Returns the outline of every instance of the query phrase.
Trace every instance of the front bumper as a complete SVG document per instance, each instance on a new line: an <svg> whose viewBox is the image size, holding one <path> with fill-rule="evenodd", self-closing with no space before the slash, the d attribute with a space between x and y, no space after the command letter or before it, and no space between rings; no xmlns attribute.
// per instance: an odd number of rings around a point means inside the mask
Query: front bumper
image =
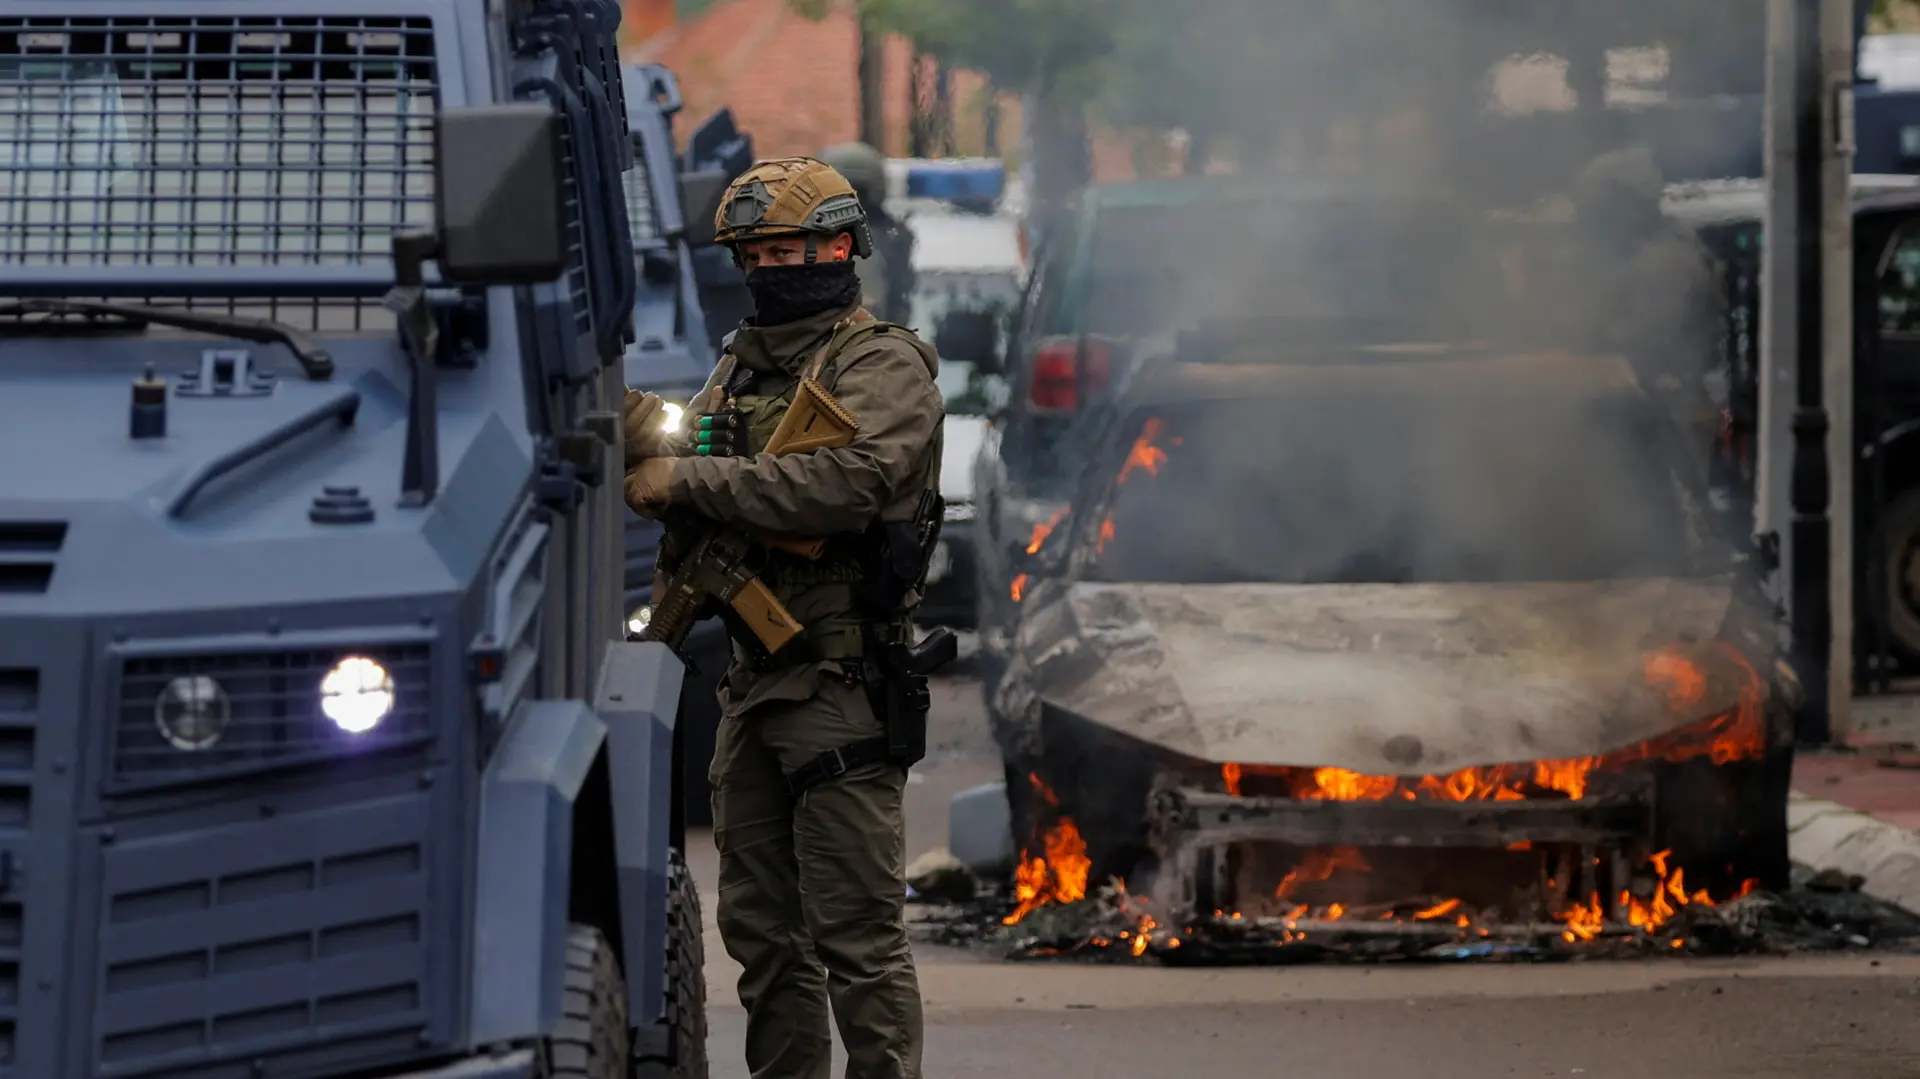
<svg viewBox="0 0 1920 1079"><path fill-rule="evenodd" d="M1188 918L1242 899L1226 881L1227 849L1239 844L1273 844L1302 849L1348 848L1418 852L1502 851L1541 847L1563 848L1582 877L1604 872L1616 880L1626 880L1629 868L1651 853L1656 831L1654 789L1649 776L1621 783L1605 796L1555 800L1419 801L1344 801L1240 796L1187 788L1164 788L1155 792L1150 805L1150 841L1163 869L1155 879L1154 899Z"/></svg>
<svg viewBox="0 0 1920 1079"><path fill-rule="evenodd" d="M924 625L971 629L976 624L978 599L975 521L970 516L958 520L950 510L948 519L943 523L939 545L928 573L926 592L916 613L916 620Z"/></svg>

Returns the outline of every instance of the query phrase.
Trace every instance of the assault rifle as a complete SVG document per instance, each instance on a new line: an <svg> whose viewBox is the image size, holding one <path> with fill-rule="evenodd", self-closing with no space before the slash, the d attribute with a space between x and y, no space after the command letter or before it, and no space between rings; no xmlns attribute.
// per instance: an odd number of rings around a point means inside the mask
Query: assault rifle
<svg viewBox="0 0 1920 1079"><path fill-rule="evenodd" d="M766 562L768 548L778 548L811 560L820 557L825 540L770 536L708 523L686 546L686 554L667 578L642 640L663 642L679 652L694 624L713 602L731 609L770 655L777 652L805 629L758 577ZM848 446L858 432L858 422L816 381L803 377L782 420L764 450L778 456Z"/></svg>

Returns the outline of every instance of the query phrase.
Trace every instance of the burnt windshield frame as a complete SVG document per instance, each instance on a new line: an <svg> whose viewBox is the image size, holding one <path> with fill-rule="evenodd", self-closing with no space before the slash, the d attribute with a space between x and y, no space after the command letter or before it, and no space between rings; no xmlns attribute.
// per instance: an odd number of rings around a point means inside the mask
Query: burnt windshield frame
<svg viewBox="0 0 1920 1079"><path fill-rule="evenodd" d="M1189 400L1150 406L1135 405L1110 409L1086 430L1089 452L1066 530L1072 545L1062 562L1068 579L1114 583L1225 584L1407 584L1536 583L1553 580L1578 581L1714 577L1741 571L1749 561L1721 531L1707 497L1704 467L1688 468L1685 456L1685 433L1661 417L1655 404L1638 395L1626 405L1644 435L1651 456L1648 463L1659 462L1666 472L1682 549L1674 553L1671 573L1562 574L1548 577L1488 575L1455 576L1439 579L1405 574L1362 574L1361 578L1293 580L1278 572L1261 578L1195 579L1183 574L1109 576L1098 551L1101 526L1113 513L1121 491L1120 475L1147 420L1158 417L1168 422L1170 436L1178 437L1180 413L1243 405L1244 399Z"/></svg>

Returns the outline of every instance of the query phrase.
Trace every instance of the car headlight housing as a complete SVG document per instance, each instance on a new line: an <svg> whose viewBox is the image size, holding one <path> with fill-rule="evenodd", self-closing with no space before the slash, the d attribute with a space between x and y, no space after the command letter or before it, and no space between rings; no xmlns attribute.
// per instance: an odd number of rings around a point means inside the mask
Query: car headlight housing
<svg viewBox="0 0 1920 1079"><path fill-rule="evenodd" d="M344 754L393 749L432 737L432 646L424 641L340 648L325 640L304 641L288 633L277 648L241 651L161 653L149 650L121 657L111 743L110 791L121 793L336 758Z"/></svg>
<svg viewBox="0 0 1920 1079"><path fill-rule="evenodd" d="M321 712L341 730L349 734L363 734L373 730L392 712L396 701L395 686L391 674L378 662L363 656L354 655L341 659L322 679L319 687Z"/></svg>
<svg viewBox="0 0 1920 1079"><path fill-rule="evenodd" d="M153 707L156 724L163 738L175 748L187 752L198 752L212 749L224 737L232 718L232 703L224 687L214 678L203 675L186 675L170 680L158 694Z"/></svg>

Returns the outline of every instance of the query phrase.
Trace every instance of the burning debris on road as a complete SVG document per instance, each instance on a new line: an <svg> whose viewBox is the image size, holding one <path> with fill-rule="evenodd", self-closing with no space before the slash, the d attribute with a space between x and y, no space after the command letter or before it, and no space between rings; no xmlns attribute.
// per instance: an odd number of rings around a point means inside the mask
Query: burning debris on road
<svg viewBox="0 0 1920 1079"><path fill-rule="evenodd" d="M972 902L930 904L919 922L921 936L937 944L975 948L1008 959L1076 958L1112 962L1155 962L1172 965L1229 965L1402 960L1457 961L1551 961L1669 956L1720 956L1858 950L1920 951L1920 918L1863 894L1858 879L1796 867L1790 888L1777 893L1745 886L1733 897L1718 901L1703 890L1687 892L1682 869L1669 872L1662 854L1651 867L1662 883L1646 898L1620 897L1629 917L1625 925L1607 922L1597 895L1537 924L1511 924L1455 898L1423 898L1364 905L1298 903L1279 916L1217 911L1183 925L1162 924L1150 899L1132 894L1116 879L1089 891L1087 855L1071 820L1063 821L1048 833L1046 855L1022 857L1010 886L982 888ZM1281 889L1332 880L1342 872L1366 872L1366 862L1350 847L1312 854Z"/></svg>

